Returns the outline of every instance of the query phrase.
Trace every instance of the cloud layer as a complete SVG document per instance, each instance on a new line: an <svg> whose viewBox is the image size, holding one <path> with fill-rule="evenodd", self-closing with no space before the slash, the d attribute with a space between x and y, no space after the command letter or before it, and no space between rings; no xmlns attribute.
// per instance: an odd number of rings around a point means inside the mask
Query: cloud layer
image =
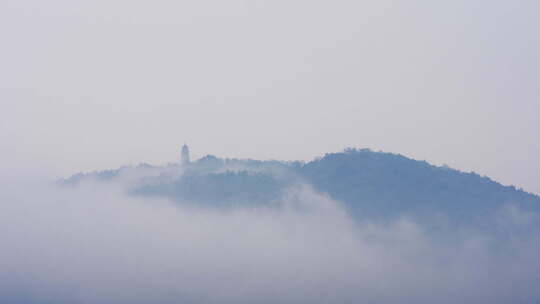
<svg viewBox="0 0 540 304"><path fill-rule="evenodd" d="M444 232L444 237L436 238L423 224L406 219L383 223L367 220L353 221L339 203L305 186L291 189L277 208L241 208L226 211L174 205L168 201L125 196L117 186L88 182L71 189L22 184L10 190L1 190L2 210L0 214L0 238L3 243L0 253L0 294L3 302L30 303L249 303L534 303L540 299L540 293L536 287L540 279L540 263L537 259L540 248L537 226L537 215L525 213L509 205L488 220L497 223L493 234L473 230Z"/></svg>

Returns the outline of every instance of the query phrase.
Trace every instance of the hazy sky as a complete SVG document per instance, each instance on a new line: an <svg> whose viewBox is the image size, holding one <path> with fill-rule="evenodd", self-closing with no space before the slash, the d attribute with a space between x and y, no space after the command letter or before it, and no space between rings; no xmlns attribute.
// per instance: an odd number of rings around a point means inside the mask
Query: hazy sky
<svg viewBox="0 0 540 304"><path fill-rule="evenodd" d="M221 0L176 1L94 0L69 1L3 0L0 5L0 153L7 170L34 170L40 168L55 176L68 175L76 171L101 169L142 162L159 164L178 160L180 145L187 140L195 158L208 154L229 157L305 160L349 146L379 149L490 176L506 184L514 184L540 194L540 141L538 137L540 105L540 17L540 1L461 0L451 1L415 1Z"/></svg>

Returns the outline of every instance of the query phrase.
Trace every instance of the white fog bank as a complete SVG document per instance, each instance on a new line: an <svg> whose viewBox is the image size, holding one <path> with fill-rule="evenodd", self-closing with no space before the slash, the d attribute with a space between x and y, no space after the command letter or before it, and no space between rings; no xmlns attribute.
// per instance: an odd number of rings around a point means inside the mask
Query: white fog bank
<svg viewBox="0 0 540 304"><path fill-rule="evenodd" d="M537 231L530 232L538 222L538 217L509 207L499 213L501 227L510 231L518 226L529 232L513 235L501 242L479 232L456 233L457 241L449 242L432 240L422 224L404 219L385 224L368 221L354 222L339 203L306 187L293 188L277 208L257 208L222 211L176 205L167 201L128 197L113 186L86 183L74 188L61 188L23 184L1 191L0 236L3 248L0 252L0 301L14 303L330 303L534 303L540 300L540 292L537 288L540 278L540 244Z"/></svg>

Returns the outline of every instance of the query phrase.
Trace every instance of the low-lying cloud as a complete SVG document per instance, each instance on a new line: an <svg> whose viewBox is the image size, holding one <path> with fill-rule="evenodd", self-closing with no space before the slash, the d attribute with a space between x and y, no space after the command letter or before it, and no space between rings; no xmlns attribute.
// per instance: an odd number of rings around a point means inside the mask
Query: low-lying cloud
<svg viewBox="0 0 540 304"><path fill-rule="evenodd" d="M19 183L8 189L0 190L2 209L0 216L0 302L9 303L539 303L540 293L537 287L540 282L540 244L537 215L508 205L485 220L494 222L493 233L477 230L444 231L444 236L437 238L423 223L405 218L385 223L368 220L352 220L340 203L303 185L291 188L277 206L228 209L197 208L195 204L179 205L166 200L125 195L120 188L110 184L86 182L72 188Z"/></svg>

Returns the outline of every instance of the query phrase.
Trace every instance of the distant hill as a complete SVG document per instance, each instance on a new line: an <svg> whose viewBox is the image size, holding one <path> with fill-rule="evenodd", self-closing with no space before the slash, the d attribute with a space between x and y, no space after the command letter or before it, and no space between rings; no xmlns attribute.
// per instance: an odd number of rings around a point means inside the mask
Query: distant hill
<svg viewBox="0 0 540 304"><path fill-rule="evenodd" d="M323 158L309 162L296 171L319 191L327 193L332 197L344 202L354 213L381 216L392 216L402 214L417 215L426 215L438 213L457 218L461 217L470 219L477 218L504 204L515 203L528 210L538 210L540 206L540 197L511 186L504 186L487 177L483 177L475 173L466 173L446 167L433 166L424 161L418 161L396 154L372 151L368 149L348 149L341 153L326 154Z"/></svg>
<svg viewBox="0 0 540 304"><path fill-rule="evenodd" d="M446 167L433 166L424 161L418 161L396 154L372 151L368 149L347 149L343 152L327 154L323 157L306 163L293 162L223 159L210 155L182 167L174 164L162 167L146 165L75 175L63 182L73 184L89 179L105 182L118 181L124 183L131 194L138 195L167 197L180 203L191 203L225 207L271 204L279 199L285 190L294 185L307 183L316 190L344 203L348 210L357 217L394 217L403 215L416 216L442 215L460 221L476 221L504 204L516 204L525 210L540 211L540 197L511 186L504 186L486 177L473 173L466 173Z"/></svg>

